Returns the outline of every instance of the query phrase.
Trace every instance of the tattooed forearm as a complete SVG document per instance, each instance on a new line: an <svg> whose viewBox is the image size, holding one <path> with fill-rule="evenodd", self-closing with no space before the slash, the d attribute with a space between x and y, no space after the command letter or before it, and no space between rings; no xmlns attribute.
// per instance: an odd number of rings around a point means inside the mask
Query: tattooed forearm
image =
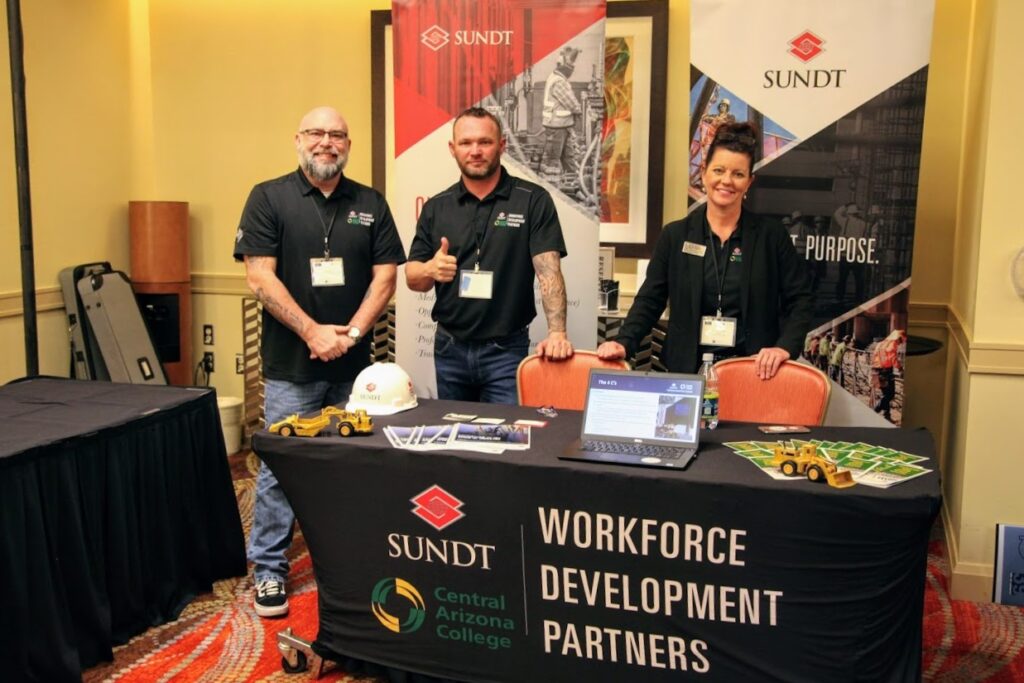
<svg viewBox="0 0 1024 683"><path fill-rule="evenodd" d="M254 293L258 299L273 317L300 336L303 334L305 327L302 320L294 311L290 311L262 288L258 288Z"/></svg>
<svg viewBox="0 0 1024 683"><path fill-rule="evenodd" d="M268 256L245 256L247 284L256 297L263 305L266 311L282 324L304 339L307 331L314 321L308 317L292 297L276 274L277 258Z"/></svg>
<svg viewBox="0 0 1024 683"><path fill-rule="evenodd" d="M558 252L544 252L533 257L533 263L540 287L542 302L548 325L549 332L562 332L566 331L567 303L564 279L560 269L560 260Z"/></svg>

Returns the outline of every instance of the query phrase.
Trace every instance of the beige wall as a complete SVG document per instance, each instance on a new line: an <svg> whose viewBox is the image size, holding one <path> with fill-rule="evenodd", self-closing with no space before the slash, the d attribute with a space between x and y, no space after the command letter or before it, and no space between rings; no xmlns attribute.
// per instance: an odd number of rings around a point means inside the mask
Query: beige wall
<svg viewBox="0 0 1024 683"><path fill-rule="evenodd" d="M1012 257L1024 244L1024 225L1020 224L1015 168L1024 151L1024 144L1018 134L1023 100L1018 84L1024 66L1024 49L1015 30L1024 24L1024 4L1013 0L978 1L970 33L971 41L960 211L958 217L951 319L952 340L957 352L950 357L953 378L951 395L952 431L945 482L947 535L950 541L953 596L985 600L991 593L995 525L1000 522L1024 525L1024 500L1015 487L1021 452L1020 398L1024 391L1024 303L1014 294L1008 274Z"/></svg>

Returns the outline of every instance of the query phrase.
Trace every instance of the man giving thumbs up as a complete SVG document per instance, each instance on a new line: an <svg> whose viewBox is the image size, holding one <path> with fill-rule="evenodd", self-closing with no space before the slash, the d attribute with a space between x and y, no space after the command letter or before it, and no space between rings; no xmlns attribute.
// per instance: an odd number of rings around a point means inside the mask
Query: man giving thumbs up
<svg viewBox="0 0 1024 683"><path fill-rule="evenodd" d="M512 176L499 164L505 145L499 120L483 108L469 108L456 118L449 149L461 172L461 180L426 202L420 215L405 272L409 289L422 292L435 288L436 298L431 317L438 323L434 344L435 371L439 399L516 404L516 369L529 350L528 326L536 315L533 290L534 275L538 279L549 333L537 347L537 353L556 361L570 357L574 351L566 335L566 292L559 261L567 252L552 197L541 186Z"/></svg>

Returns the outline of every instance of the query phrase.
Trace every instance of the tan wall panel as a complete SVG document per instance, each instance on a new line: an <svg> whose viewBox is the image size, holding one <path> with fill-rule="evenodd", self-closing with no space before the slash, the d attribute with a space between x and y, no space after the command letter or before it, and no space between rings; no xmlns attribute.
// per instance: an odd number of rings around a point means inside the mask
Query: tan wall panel
<svg viewBox="0 0 1024 683"><path fill-rule="evenodd" d="M206 351L213 351L215 355L216 370L210 378L210 385L216 387L219 396L232 396L243 397L243 388L242 375L235 373L235 355L242 352L242 322L241 304L242 294L231 294L199 293L193 291L193 369ZM215 343L212 347L203 345L202 328L207 322L214 325ZM193 284L203 287L199 282Z"/></svg>
<svg viewBox="0 0 1024 683"><path fill-rule="evenodd" d="M297 166L293 138L303 113L323 103L335 106L348 118L353 146L347 174L359 182L370 183L371 157L369 15L371 9L390 9L388 0L318 0L297 4L290 0L212 0L185 2L178 0L150 0L156 199L190 201L193 272L241 273L243 268L230 258L233 239L245 199L254 183L287 173Z"/></svg>
<svg viewBox="0 0 1024 683"><path fill-rule="evenodd" d="M975 294L979 264L978 258L981 218L985 192L986 172L986 143L988 135L988 108L991 97L990 68L993 47L991 42L992 2L973 3L975 9L972 21L965 27L969 30L970 46L968 56L963 145L963 163L960 169L960 198L957 218L958 226L954 247L953 289L951 295L951 303L966 330L973 331L976 301Z"/></svg>
<svg viewBox="0 0 1024 683"><path fill-rule="evenodd" d="M1024 51L1021 47L1019 32L1024 23L1024 2L1002 0L997 4L992 31L993 54L990 69L991 88L988 104L988 134L985 153L986 167L977 277L976 310L973 342L978 343L1024 343L1024 302L1015 293L1009 275L1010 264L1019 249L1024 248L1024 222L1021 218L1020 199L1020 183L1017 172L1009 171L1018 167L1024 155L1024 139L1021 135L1021 113L1024 109L1024 93L1020 86L1021 75L1024 71Z"/></svg>
<svg viewBox="0 0 1024 683"><path fill-rule="evenodd" d="M955 172L960 166L964 108L965 68L969 34L963 29L969 22L970 4L959 0L937 0L935 12L923 135L912 273L911 297L913 301L949 302L951 284L949 274L953 265L953 243L955 236L959 175Z"/></svg>

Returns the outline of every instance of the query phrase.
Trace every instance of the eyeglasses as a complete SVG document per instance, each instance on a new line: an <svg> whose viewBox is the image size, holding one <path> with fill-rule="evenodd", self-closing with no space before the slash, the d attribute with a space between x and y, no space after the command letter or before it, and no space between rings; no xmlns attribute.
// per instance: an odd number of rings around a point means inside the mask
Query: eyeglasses
<svg viewBox="0 0 1024 683"><path fill-rule="evenodd" d="M347 131L341 130L307 129L299 131L300 134L318 141L327 135L332 143L339 143L348 139L348 135Z"/></svg>

